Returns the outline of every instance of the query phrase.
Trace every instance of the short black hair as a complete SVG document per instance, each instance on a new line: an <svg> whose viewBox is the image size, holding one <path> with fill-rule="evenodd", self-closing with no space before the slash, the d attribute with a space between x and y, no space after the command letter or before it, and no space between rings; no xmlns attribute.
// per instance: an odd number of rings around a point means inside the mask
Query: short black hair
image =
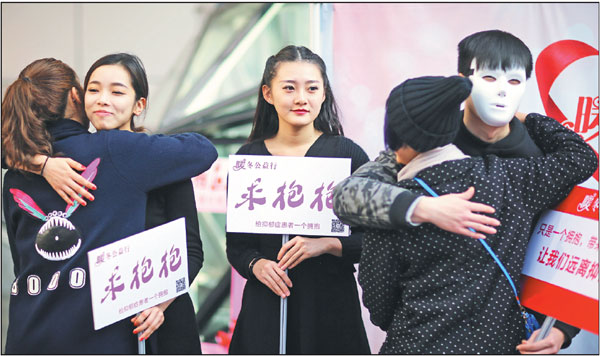
<svg viewBox="0 0 600 356"><path fill-rule="evenodd" d="M464 38L458 45L458 72L466 76L472 75L470 68L473 58L476 58L476 68L500 68L505 71L510 68L521 67L525 68L526 74L526 78L529 79L533 66L532 56L528 47L517 37L507 32L499 30L489 30L472 34Z"/></svg>

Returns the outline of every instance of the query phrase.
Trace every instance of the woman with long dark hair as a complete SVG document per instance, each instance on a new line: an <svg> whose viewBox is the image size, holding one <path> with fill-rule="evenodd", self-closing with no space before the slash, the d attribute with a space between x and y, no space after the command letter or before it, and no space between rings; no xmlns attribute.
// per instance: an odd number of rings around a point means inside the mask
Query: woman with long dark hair
<svg viewBox="0 0 600 356"><path fill-rule="evenodd" d="M84 80L85 104L86 115L98 131L116 129L135 132L143 132L144 128L135 124L134 119L140 115L148 104L149 91L146 73L141 60L136 56L125 53L118 53L105 56L97 60L89 69ZM149 338L148 352L158 354L201 354L201 348L193 304L189 294L187 293L148 309L131 319L136 327L133 332L139 335L141 341ZM193 187L190 178L149 191L146 213L146 229L152 228L185 216L189 282L193 281L203 264L203 254ZM144 108L136 106L132 107L123 102L128 93L138 103L143 102ZM126 83L125 87L114 83Z"/></svg>
<svg viewBox="0 0 600 356"><path fill-rule="evenodd" d="M229 353L256 354L273 354L279 351L279 297L288 298L287 352L293 354L358 354L370 352L362 319L353 266L359 260L362 243L361 233L354 232L348 237L296 236L282 246L281 235L266 235L227 233L227 255L231 264L247 281L244 291L242 305L230 345ZM238 150L237 154L250 155L271 155L313 157L343 157L352 159L352 172L369 159L360 147L344 136L338 117L337 109L323 60L306 47L288 46L275 55L268 58L258 93L258 103L250 136L247 143ZM289 276L284 273L287 268Z"/></svg>

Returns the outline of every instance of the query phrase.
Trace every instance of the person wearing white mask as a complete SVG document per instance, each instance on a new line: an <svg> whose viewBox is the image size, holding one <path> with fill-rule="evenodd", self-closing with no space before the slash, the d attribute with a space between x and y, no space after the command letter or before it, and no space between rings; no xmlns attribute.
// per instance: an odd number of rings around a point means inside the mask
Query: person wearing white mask
<svg viewBox="0 0 600 356"><path fill-rule="evenodd" d="M477 68L477 59L473 58L471 66L471 70L473 74L469 76L474 85L471 97L467 99L468 104L472 106L479 117L485 124L493 127L508 128L507 126L513 118L517 110L523 95L525 91L527 76L525 68L521 67L515 67L504 70L499 68L493 69L488 67L484 68Z"/></svg>
<svg viewBox="0 0 600 356"><path fill-rule="evenodd" d="M533 67L531 52L520 39L509 33L497 29L472 34L461 40L458 46L458 71L460 76L469 77L473 84L472 92L465 102L462 120L458 133L453 142L464 154L471 156L481 156L493 154L502 158L522 158L543 156L542 152L529 135L523 123L517 117L525 116L517 111ZM403 165L397 164L394 152L388 149L384 151L373 161L367 163L337 185L334 191L334 212L344 223L354 226L394 229L426 223L431 223L447 231L469 237L480 238L495 232L490 223L477 219L484 216L476 213L490 213L467 204L477 204L468 200L473 197L473 187L461 194L447 194L436 198L418 196L405 189L396 186L397 176ZM516 347L522 353L556 353L562 348L568 347L579 329L558 321L544 340L534 341L537 333ZM532 231L527 230L521 232L528 239ZM479 232L469 232L466 228L473 228ZM533 228L537 219L530 221Z"/></svg>
<svg viewBox="0 0 600 356"><path fill-rule="evenodd" d="M418 227L387 230L366 227L359 266L358 280L363 290L363 301L370 313L370 320L387 333L379 354L514 354L516 347L535 327L519 302L516 289L508 282L521 272L529 237L520 233L529 229L534 216L564 199L575 185L588 179L597 168L595 152L580 136L549 117L533 114L526 119L525 127L545 154L540 157L503 159L496 156L468 157L452 144L461 120L460 104L471 94L472 82L464 76L441 77L427 76L407 80L393 89L386 102L384 129L385 145L395 153L397 162L404 167L399 171L397 185L420 195L432 195L462 191L470 186L477 186L476 200L497 208L494 216L502 222L497 235L478 242L427 224Z"/></svg>

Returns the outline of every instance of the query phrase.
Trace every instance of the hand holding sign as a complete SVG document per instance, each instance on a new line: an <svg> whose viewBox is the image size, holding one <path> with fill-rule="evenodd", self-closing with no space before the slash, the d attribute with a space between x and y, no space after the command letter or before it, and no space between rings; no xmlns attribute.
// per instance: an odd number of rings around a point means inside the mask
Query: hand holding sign
<svg viewBox="0 0 600 356"><path fill-rule="evenodd" d="M541 330L539 329L534 332L528 340L523 340L521 344L517 346L517 350L522 354L556 354L560 349L564 341L564 334L560 330L556 328L552 328L548 336L542 340L535 341L538 334Z"/></svg>
<svg viewBox="0 0 600 356"><path fill-rule="evenodd" d="M147 310L184 293L189 289L185 227L185 219L181 218L176 220L98 248L88 252L94 325L96 331L108 325L142 311L148 311L139 321L146 320L148 315L152 313L152 317L142 329L156 329L159 317ZM146 247L153 246L152 250Z"/></svg>
<svg viewBox="0 0 600 356"><path fill-rule="evenodd" d="M326 253L341 257L342 251L342 245L338 238L308 238L300 236L297 236L283 245L278 254L277 258L279 262L278 266L283 270L293 268L306 259L319 256Z"/></svg>
<svg viewBox="0 0 600 356"><path fill-rule="evenodd" d="M163 323L165 319L164 316L164 312L167 308L176 298L171 299L155 306L145 310L137 315L131 319L131 322L137 327L133 330L133 334L141 333L139 336L139 341L147 340L153 332L157 330Z"/></svg>
<svg viewBox="0 0 600 356"><path fill-rule="evenodd" d="M280 268L276 262L263 258L256 262L253 267L253 273L260 282L264 284L276 294L282 298L285 298L291 294L288 287L292 288L292 283L284 270Z"/></svg>

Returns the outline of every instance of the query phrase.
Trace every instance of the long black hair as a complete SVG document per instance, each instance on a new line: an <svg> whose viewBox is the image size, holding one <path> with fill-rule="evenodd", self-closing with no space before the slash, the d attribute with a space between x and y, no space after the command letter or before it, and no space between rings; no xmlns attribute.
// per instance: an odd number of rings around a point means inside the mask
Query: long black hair
<svg viewBox="0 0 600 356"><path fill-rule="evenodd" d="M124 53L115 53L102 57L92 64L85 77L84 82L83 91L87 92L88 83L93 72L99 67L106 65L120 65L129 73L132 86L135 92L135 99L136 101L142 98L146 98L146 109L148 104L149 87L146 72L142 62L138 57L132 54ZM134 132L139 132L144 131L144 127L136 127L132 116L130 123L130 129Z"/></svg>
<svg viewBox="0 0 600 356"><path fill-rule="evenodd" d="M279 128L279 122L277 113L274 106L264 99L262 90L263 84L271 87L271 83L277 72L280 63L301 61L311 63L318 66L322 75L325 94L325 99L321 107L319 114L313 124L316 129L326 134L343 136L343 130L338 117L338 108L334 98L330 83L326 73L326 66L322 58L307 48L302 46L289 45L280 50L276 55L271 56L267 59L261 82L258 89L258 98L256 111L254 117L252 129L248 141L264 140L275 136Z"/></svg>

